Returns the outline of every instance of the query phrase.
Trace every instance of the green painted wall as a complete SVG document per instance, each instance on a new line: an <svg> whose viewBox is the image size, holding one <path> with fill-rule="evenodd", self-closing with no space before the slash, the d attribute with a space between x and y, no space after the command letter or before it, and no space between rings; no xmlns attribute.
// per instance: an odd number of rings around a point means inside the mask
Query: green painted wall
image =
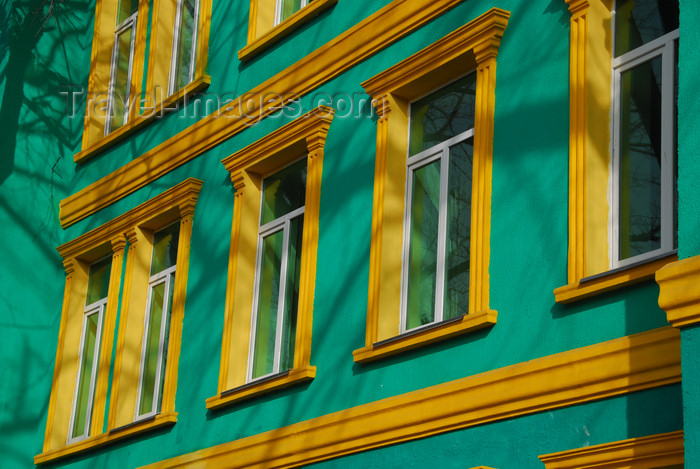
<svg viewBox="0 0 700 469"><path fill-rule="evenodd" d="M63 268L54 247L102 224L191 176L204 181L194 220L176 405L180 420L174 427L145 435L50 466L61 467L134 467L347 408L520 362L667 325L664 313L657 307L658 287L652 281L567 306L555 305L552 290L566 283L568 168L568 93L569 15L564 0L468 0L302 99L304 110L317 105L319 93L362 93L361 82L430 44L494 6L513 12L498 57L494 151L491 247L491 307L499 311L498 324L490 330L464 336L367 365L352 364L352 351L364 345L376 126L371 118L335 117L327 139L323 174L312 358L318 369L315 381L214 412L205 410L204 400L216 393L220 356L233 195L233 187L220 160L290 121L283 117L267 119L65 231L58 226L57 202L119 167L195 122L173 113L81 166L72 164L72 155L79 149L83 120L65 118L65 97L57 94L58 85L86 86L94 6L56 11L35 41L12 42L3 26L0 35L0 92L5 90L0 113L1 127L0 228L4 242L0 247L0 360L9 366L0 383L0 454L11 454L6 467L27 467L42 445L64 286ZM680 387L675 386L488 425L329 462L327 466L419 467L422 460L445 466L538 467L537 454L680 429ZM213 2L208 70L213 82L206 93L236 96L293 63L385 5L389 0L343 1L269 51L245 65L234 59L235 52L245 44L249 2ZM695 242L689 216L681 219L681 250ZM685 179L698 166L682 153L679 161L691 169L680 173L679 187L690 189ZM681 213L691 214L693 193L681 197ZM30 11L30 2L16 2L3 8ZM690 105L678 108L681 115L690 114ZM536 434L536 445L525 440Z"/></svg>

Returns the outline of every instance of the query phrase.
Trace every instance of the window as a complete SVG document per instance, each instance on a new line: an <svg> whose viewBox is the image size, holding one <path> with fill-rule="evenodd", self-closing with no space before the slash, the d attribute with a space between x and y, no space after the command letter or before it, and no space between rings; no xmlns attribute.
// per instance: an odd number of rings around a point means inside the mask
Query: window
<svg viewBox="0 0 700 469"><path fill-rule="evenodd" d="M197 29L199 10L199 2L192 0L178 0L173 38L173 45L169 84L168 89L168 95L171 95L181 88L193 81L195 77L197 41Z"/></svg>
<svg viewBox="0 0 700 469"><path fill-rule="evenodd" d="M469 256L474 120L475 74L471 73L462 79L411 104L410 111L409 154L407 161L408 185L404 225L402 287L402 332L468 314Z"/></svg>
<svg viewBox="0 0 700 469"><path fill-rule="evenodd" d="M164 373L167 355L168 334L170 321L178 249L179 231L179 224L174 224L154 234L153 249L147 298L140 368L139 387L135 419L153 416L161 410Z"/></svg>
<svg viewBox="0 0 700 469"><path fill-rule="evenodd" d="M678 2L584 0L568 1L571 13L570 111L569 242L567 285L554 290L556 302L566 303L651 278L659 268L676 259L676 109L678 22Z"/></svg>
<svg viewBox="0 0 700 469"><path fill-rule="evenodd" d="M261 219L257 245L256 286L253 310L250 359L248 371L248 381L287 371L293 367L296 320L298 309L299 281L302 245L301 247L306 183L306 160L304 159L263 180Z"/></svg>
<svg viewBox="0 0 700 469"><path fill-rule="evenodd" d="M153 428L173 424L177 419L174 404L181 331L184 309L192 219L201 184L199 180L189 179L133 209L58 248L66 269L66 285L43 452L34 458L37 464L58 459Z"/></svg>
<svg viewBox="0 0 700 469"><path fill-rule="evenodd" d="M74 157L75 162L82 162L116 142L123 135L134 130L157 115L162 115L161 108L182 98L186 94L203 89L211 81L205 72L211 5L211 0L121 0L117 1L97 0L95 10L95 21L82 148Z"/></svg>
<svg viewBox="0 0 700 469"><path fill-rule="evenodd" d="M676 149L675 143L677 54L678 26L678 2L670 2L618 0L614 17L615 41L613 64L614 121L613 130L611 232L611 269L669 253L676 248L677 226L675 212L676 177L675 173Z"/></svg>
<svg viewBox="0 0 700 469"><path fill-rule="evenodd" d="M207 400L207 409L214 409L255 396L311 380L315 377L315 367L311 365L311 344L322 167L325 139L334 114L332 109L321 106L221 161L231 175L235 191L227 286L227 296L223 335L221 364L217 394Z"/></svg>
<svg viewBox="0 0 700 469"><path fill-rule="evenodd" d="M131 86L131 79L134 55L134 47L138 14L138 0L119 0L116 29L114 35L112 58L111 64L109 97L107 115L105 126L105 135L120 127L128 120Z"/></svg>
<svg viewBox="0 0 700 469"><path fill-rule="evenodd" d="M279 23L288 19L291 15L295 13L312 1L313 0L276 0L275 25L279 24Z"/></svg>
<svg viewBox="0 0 700 469"><path fill-rule="evenodd" d="M89 266L89 271L86 304L83 317L82 331L80 340L79 363L68 442L69 444L87 437L90 432L90 425L93 406L104 314L107 301L111 266L111 257L107 257Z"/></svg>
<svg viewBox="0 0 700 469"><path fill-rule="evenodd" d="M247 45L238 52L239 60L246 61L258 54L334 5L339 0L251 0Z"/></svg>
<svg viewBox="0 0 700 469"><path fill-rule="evenodd" d="M365 346L353 352L356 363L370 361L495 324L498 313L490 308L488 279L492 151L496 61L500 40L507 25L510 13L494 8L431 45L361 84L373 100L378 116L369 290Z"/></svg>

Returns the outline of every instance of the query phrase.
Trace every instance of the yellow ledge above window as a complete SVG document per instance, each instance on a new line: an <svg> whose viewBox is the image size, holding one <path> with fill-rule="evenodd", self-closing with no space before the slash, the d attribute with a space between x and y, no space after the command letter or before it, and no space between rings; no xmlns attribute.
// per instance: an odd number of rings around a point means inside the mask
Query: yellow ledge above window
<svg viewBox="0 0 700 469"><path fill-rule="evenodd" d="M206 399L206 406L208 410L216 409L237 402L256 397L263 394L282 389L297 384L313 380L316 374L316 366L306 366L299 368L293 369L270 378L252 382L230 390L222 392L219 395Z"/></svg>
<svg viewBox="0 0 700 469"><path fill-rule="evenodd" d="M315 0L295 13L287 19L260 36L251 41L251 38L255 36L254 24L258 20L251 18L249 42L245 47L238 51L238 56L241 61L246 61L263 51L291 33L337 3L339 0ZM253 5L251 9L255 8L255 13L250 16L257 16L257 4L258 0L253 0Z"/></svg>
<svg viewBox="0 0 700 469"><path fill-rule="evenodd" d="M677 260L677 255L672 255L629 268L613 271L584 279L580 281L560 287L554 290L555 300L558 303L569 303L621 288L635 283L654 278L655 273L660 269L666 265Z"/></svg>
<svg viewBox="0 0 700 469"><path fill-rule="evenodd" d="M498 313L493 310L485 310L477 313L464 315L458 318L446 321L415 331L404 334L358 349L353 352L354 361L358 363L369 362L381 358L386 357L423 346L455 336L495 325Z"/></svg>
<svg viewBox="0 0 700 469"><path fill-rule="evenodd" d="M130 436L138 434L154 429L171 425L177 422L177 412L173 411L157 415L153 418L128 425L120 428L116 428L107 433L104 433L61 448L41 453L34 457L34 464L40 464L57 460L74 454L101 447Z"/></svg>
<svg viewBox="0 0 700 469"><path fill-rule="evenodd" d="M83 163L93 157L113 146L132 134L139 129L161 117L173 110L171 106L178 104L184 101L185 97L201 91L207 88L211 82L211 78L208 74L196 79L176 92L157 103L152 107L145 109L144 113L139 115L135 118L116 130L99 140L89 147L75 154L73 158L75 163Z"/></svg>

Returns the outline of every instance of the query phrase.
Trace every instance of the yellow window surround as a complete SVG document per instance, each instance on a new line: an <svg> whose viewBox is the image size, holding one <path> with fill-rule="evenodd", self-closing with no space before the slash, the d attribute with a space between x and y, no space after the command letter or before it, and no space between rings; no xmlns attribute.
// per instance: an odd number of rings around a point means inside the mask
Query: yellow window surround
<svg viewBox="0 0 700 469"><path fill-rule="evenodd" d="M659 301L659 306L666 312L668 321L673 326L678 328L700 324L700 256L695 256L668 264L656 272L656 280L660 286Z"/></svg>
<svg viewBox="0 0 700 469"><path fill-rule="evenodd" d="M659 468L679 469L683 467L684 461L684 454L683 431L668 433L636 438L550 454L538 457L545 465L545 469L573 469L622 467L634 469Z"/></svg>
<svg viewBox="0 0 700 469"><path fill-rule="evenodd" d="M194 209L202 181L190 178L122 215L57 248L66 268L66 281L54 375L52 385L43 452L34 458L37 464L57 459L108 443L142 431L174 423L177 416L174 406L178 362L189 258L189 247ZM161 412L152 418L134 422L141 354L128 354L124 350L141 350L153 236L153 232L179 220L180 226L179 244L171 314L165 382L162 394ZM112 263L108 297L103 324L103 329L89 438L66 446L77 371L83 307L86 299L89 264L112 251ZM124 282L119 327L116 337L116 351L109 409L107 409L108 377L115 338L117 307L125 255ZM108 412L107 424L104 428L105 412Z"/></svg>
<svg viewBox="0 0 700 469"><path fill-rule="evenodd" d="M500 41L508 22L509 12L494 8L431 45L362 84L367 93L371 96L378 114L370 268L369 292L365 346L353 352L355 362L370 361L449 337L495 324L497 312L489 308L489 249L491 180L496 61ZM405 198L409 103L417 97L473 70L477 69L472 205L469 313L457 321L448 321L420 331L399 335L400 294L403 224Z"/></svg>
<svg viewBox="0 0 700 469"><path fill-rule="evenodd" d="M223 160L223 164L230 173L235 190L235 195L231 236L221 363L217 395L206 400L207 409L212 409L297 383L313 379L316 368L310 365L313 306L315 284L321 178L325 140L334 112L331 108L320 106ZM303 227L298 308L293 369L272 379L246 383L246 376L251 330L251 317L254 293L256 252L262 183L264 177L303 157L307 157L307 181Z"/></svg>
<svg viewBox="0 0 700 469"><path fill-rule="evenodd" d="M238 51L239 60L246 61L262 52L337 3L339 0L315 0L310 3L279 24L274 26L276 0L251 0L250 9L247 45Z"/></svg>
<svg viewBox="0 0 700 469"><path fill-rule="evenodd" d="M653 278L656 271L664 265L678 259L673 254L641 265L613 271L606 275L598 275L609 271L610 265L608 243L608 219L609 207L607 198L610 166L610 145L611 137L610 124L612 65L612 12L615 0L565 0L571 13L570 64L569 80L570 98L569 189L569 226L567 284L554 290L555 300L560 303L567 303Z"/></svg>
<svg viewBox="0 0 700 469"><path fill-rule="evenodd" d="M149 9L149 0L139 0L137 27L135 40L129 100L137 105L129 107L129 117L126 124L104 136L105 117L103 100L107 98L111 70L112 50L118 5L117 1L97 0L86 109L81 151L74 155L74 162L81 163L110 147L161 115L172 105L182 101L185 96L203 90L211 81L205 70L207 59L211 10L211 0L200 0L194 80L190 83L167 97L168 85L177 2L170 0L153 0L152 24L148 63L144 65ZM142 79L146 72L146 88L142 89Z"/></svg>

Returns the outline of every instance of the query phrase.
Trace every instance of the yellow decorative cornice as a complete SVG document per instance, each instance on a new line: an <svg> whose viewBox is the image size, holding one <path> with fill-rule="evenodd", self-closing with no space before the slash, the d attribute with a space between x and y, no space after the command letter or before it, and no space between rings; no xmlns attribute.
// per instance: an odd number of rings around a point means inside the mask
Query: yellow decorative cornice
<svg viewBox="0 0 700 469"><path fill-rule="evenodd" d="M619 467L638 467L653 468L669 467L684 464L684 453L683 430L669 433L636 438L545 455L538 457L544 463L546 469L587 469Z"/></svg>
<svg viewBox="0 0 700 469"><path fill-rule="evenodd" d="M196 201L203 181L192 178L188 179L146 202L79 237L56 248L61 256L65 258L78 255L103 244L109 239L116 238L124 234L136 224L171 208L189 207Z"/></svg>
<svg viewBox="0 0 700 469"><path fill-rule="evenodd" d="M676 328L700 323L700 256L695 256L666 265L656 273L656 280L660 286L659 301L659 306L666 312L669 323Z"/></svg>
<svg viewBox="0 0 700 469"><path fill-rule="evenodd" d="M679 382L681 378L679 331L667 327L529 361L344 410L145 466L152 469L175 467L282 467L299 466L472 426L569 406Z"/></svg>

